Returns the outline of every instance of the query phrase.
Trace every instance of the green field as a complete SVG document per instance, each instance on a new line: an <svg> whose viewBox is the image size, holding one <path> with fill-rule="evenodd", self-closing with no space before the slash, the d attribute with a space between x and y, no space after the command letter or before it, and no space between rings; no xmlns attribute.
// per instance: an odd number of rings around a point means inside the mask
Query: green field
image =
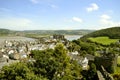
<svg viewBox="0 0 120 80"><path fill-rule="evenodd" d="M95 42L105 45L109 45L109 44L117 42L119 39L111 39L108 37L98 37L94 38L87 38L93 42Z"/></svg>
<svg viewBox="0 0 120 80"><path fill-rule="evenodd" d="M120 56L118 56L117 60L117 64L120 64Z"/></svg>
<svg viewBox="0 0 120 80"><path fill-rule="evenodd" d="M120 71L120 66L117 66L116 68L116 72L114 73L119 73ZM120 65L120 56L118 56L117 60L117 64Z"/></svg>

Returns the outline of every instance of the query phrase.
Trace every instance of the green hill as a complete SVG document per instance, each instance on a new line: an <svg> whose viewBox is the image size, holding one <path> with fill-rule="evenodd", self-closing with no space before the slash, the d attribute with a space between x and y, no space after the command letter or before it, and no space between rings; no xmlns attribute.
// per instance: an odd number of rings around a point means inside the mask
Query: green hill
<svg viewBox="0 0 120 80"><path fill-rule="evenodd" d="M6 36L10 35L8 36L13 35L11 36L18 35L25 36L25 34L28 38L30 36L43 35L51 35L56 34L69 35L84 35L92 32L95 30L31 30L19 31L15 31L7 29L0 29L0 36Z"/></svg>
<svg viewBox="0 0 120 80"><path fill-rule="evenodd" d="M93 32L95 30L27 30L22 32L29 33L36 34L40 34L49 35L47 34L51 35L56 34L69 35L83 35Z"/></svg>
<svg viewBox="0 0 120 80"><path fill-rule="evenodd" d="M14 36L18 33L22 33L19 31L15 31L7 29L4 29L0 28L0 36Z"/></svg>
<svg viewBox="0 0 120 80"><path fill-rule="evenodd" d="M80 39L82 40L86 40L88 38L94 37L92 38L99 37L109 37L111 39L120 39L120 27L111 27L113 28L109 28L96 31L89 34L85 35Z"/></svg>
<svg viewBox="0 0 120 80"><path fill-rule="evenodd" d="M118 41L120 39L111 39L108 37L98 37L94 38L88 38L90 41L98 43L105 45L111 45L109 44L114 43Z"/></svg>
<svg viewBox="0 0 120 80"><path fill-rule="evenodd" d="M6 29L0 29L0 36L8 35L10 32L10 30Z"/></svg>

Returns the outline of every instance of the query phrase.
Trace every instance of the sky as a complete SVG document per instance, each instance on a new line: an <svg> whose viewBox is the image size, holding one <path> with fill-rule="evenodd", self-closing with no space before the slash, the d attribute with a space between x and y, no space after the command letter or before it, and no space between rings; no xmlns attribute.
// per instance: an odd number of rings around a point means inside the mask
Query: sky
<svg viewBox="0 0 120 80"><path fill-rule="evenodd" d="M89 29L93 30L93 29L97 30L111 27L120 26L120 5L120 0L0 0L0 28L3 28L13 30L68 30L85 29Z"/></svg>

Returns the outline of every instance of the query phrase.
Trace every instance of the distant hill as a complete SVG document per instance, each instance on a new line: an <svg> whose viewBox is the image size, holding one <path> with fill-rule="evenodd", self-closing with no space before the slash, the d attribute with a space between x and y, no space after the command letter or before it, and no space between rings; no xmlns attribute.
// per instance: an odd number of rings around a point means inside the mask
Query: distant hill
<svg viewBox="0 0 120 80"><path fill-rule="evenodd" d="M0 36L15 36L19 31L15 31L7 29L2 29L1 27L0 32ZM22 32L20 32L20 33L21 33Z"/></svg>
<svg viewBox="0 0 120 80"><path fill-rule="evenodd" d="M93 32L95 30L28 30L23 32L27 33L40 34L44 34L44 35L48 34L51 35L56 34L69 35L83 35Z"/></svg>
<svg viewBox="0 0 120 80"><path fill-rule="evenodd" d="M0 36L8 35L10 32L10 30L6 29L0 29Z"/></svg>
<svg viewBox="0 0 120 80"><path fill-rule="evenodd" d="M113 28L109 28L96 31L89 34L85 35L80 39L83 40L84 40L91 37L99 37L106 36L112 39L120 39L120 27L111 27Z"/></svg>
<svg viewBox="0 0 120 80"><path fill-rule="evenodd" d="M92 32L95 30L31 30L19 31L15 31L7 29L0 29L0 36L6 36L10 35L10 36L12 35L15 36L13 35L24 36L28 34L31 35L33 34L38 35L51 35L56 34L69 35L84 35Z"/></svg>

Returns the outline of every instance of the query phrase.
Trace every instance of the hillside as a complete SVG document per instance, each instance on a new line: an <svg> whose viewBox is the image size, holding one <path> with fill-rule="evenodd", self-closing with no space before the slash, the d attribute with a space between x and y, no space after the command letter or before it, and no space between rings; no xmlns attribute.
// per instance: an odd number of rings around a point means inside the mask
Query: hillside
<svg viewBox="0 0 120 80"><path fill-rule="evenodd" d="M98 37L92 38L93 37L89 38L88 39L93 42L98 43L105 45L111 45L109 44L114 43L118 41L120 39L111 39L108 37Z"/></svg>
<svg viewBox="0 0 120 80"><path fill-rule="evenodd" d="M14 36L18 35L21 36L25 36L29 37L30 36L43 35L51 35L55 34L68 35L84 35L92 32L95 30L31 30L19 31L15 31L7 29L0 29L0 36L9 36L7 35L11 36L10 35Z"/></svg>
<svg viewBox="0 0 120 80"><path fill-rule="evenodd" d="M26 33L27 33L31 34L30 33L34 34L38 34L49 35L47 34L51 35L56 34L69 35L83 35L93 32L95 30L28 30L26 31L22 31Z"/></svg>
<svg viewBox="0 0 120 80"><path fill-rule="evenodd" d="M80 39L83 40L84 40L91 37L101 37L106 36L110 38L111 39L120 39L120 27L111 27L113 28L109 28L96 31L89 34L85 35Z"/></svg>
<svg viewBox="0 0 120 80"><path fill-rule="evenodd" d="M22 34L21 33L20 31L15 31L7 29L4 29L0 28L0 36L16 36L17 32L18 33Z"/></svg>
<svg viewBox="0 0 120 80"><path fill-rule="evenodd" d="M0 29L0 36L8 35L10 32L10 30L6 29Z"/></svg>

